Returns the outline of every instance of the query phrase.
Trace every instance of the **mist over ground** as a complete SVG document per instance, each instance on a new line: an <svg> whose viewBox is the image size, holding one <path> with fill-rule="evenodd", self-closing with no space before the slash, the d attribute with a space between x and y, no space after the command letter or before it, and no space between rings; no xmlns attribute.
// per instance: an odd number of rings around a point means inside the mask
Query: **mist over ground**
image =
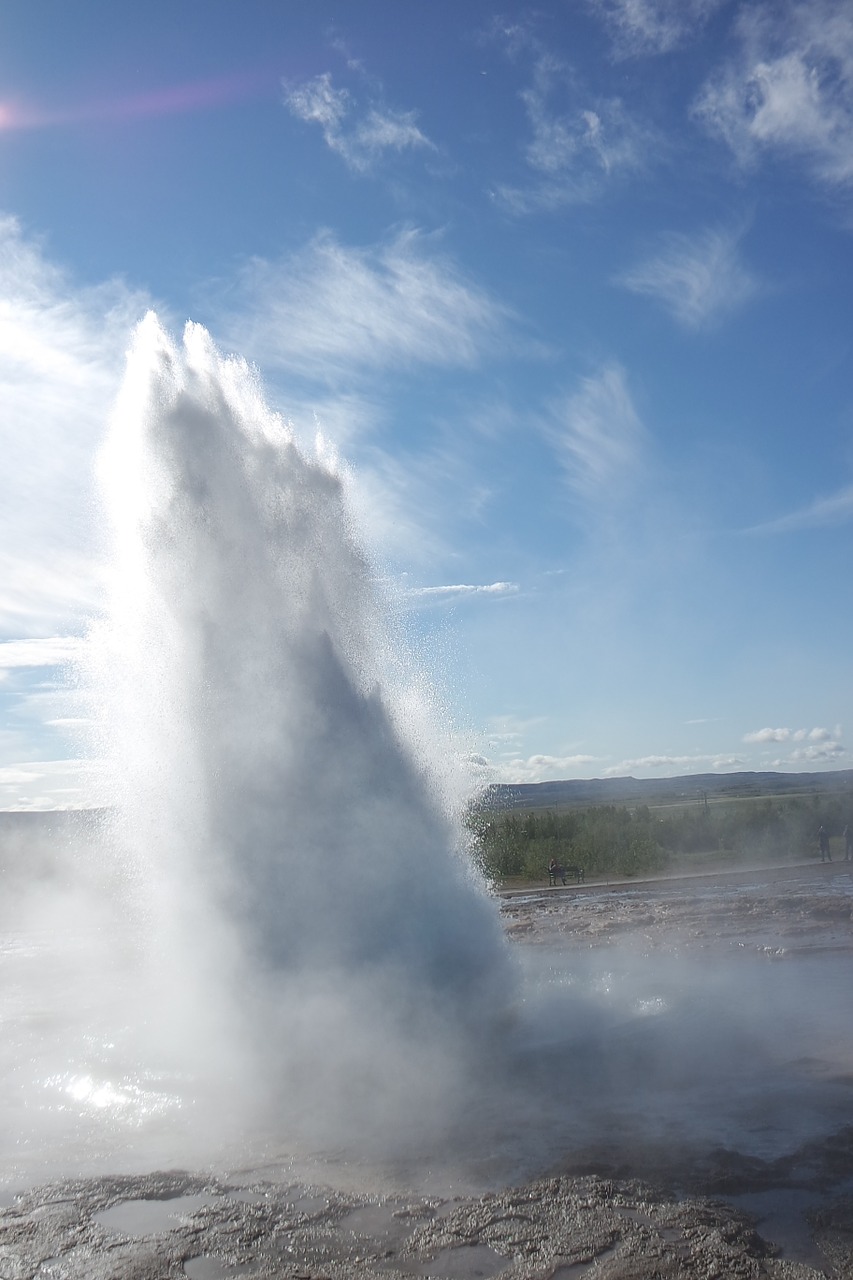
<svg viewBox="0 0 853 1280"><path fill-rule="evenodd" d="M222 358L201 326L189 325L177 346L151 314L138 329L100 465L107 544L108 608L91 628L78 676L92 711L91 750L105 760L107 807L89 841L75 839L65 848L58 882L23 884L21 917L37 940L31 967L21 966L20 1009L46 1003L44 1034L31 1037L38 1065L28 1091L54 1091L45 1109L68 1118L68 1096L100 1110L110 1151L121 1149L123 1125L144 1130L176 1122L173 1161L270 1129L297 1142L391 1149L453 1126L488 1058L512 1000L513 970L493 902L471 860L460 820L465 784L432 715L429 689L408 664L393 619L355 535L343 471L322 441L307 452L265 403L256 376L242 360Z"/></svg>
<svg viewBox="0 0 853 1280"><path fill-rule="evenodd" d="M179 1167L279 1186L305 1179L350 1189L409 1187L422 1196L472 1195L545 1176L655 1176L686 1188L788 1186L800 1166L820 1185L844 1186L853 1045L848 1016L853 880L844 868L791 868L687 890L681 885L535 890L498 899L479 874L461 816L471 791L436 723L429 690L400 650L400 635L353 529L345 474L321 441L309 453L264 402L256 377L242 361L222 358L203 329L190 324L178 346L150 315L138 331L100 468L110 532L110 608L92 626L79 676L92 710L93 746L105 761L109 806L99 814L6 823L0 964L0 1150L7 1193L50 1178L91 1177L68 1196L101 1204L110 1177L130 1174L134 1199L153 1170ZM609 1227L587 1246L593 1259L616 1238Z"/></svg>

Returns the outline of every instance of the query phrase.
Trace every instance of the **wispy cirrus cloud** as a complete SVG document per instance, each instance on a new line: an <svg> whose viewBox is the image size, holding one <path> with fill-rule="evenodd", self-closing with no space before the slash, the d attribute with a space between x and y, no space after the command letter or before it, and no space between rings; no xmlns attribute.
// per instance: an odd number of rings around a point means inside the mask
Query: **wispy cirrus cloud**
<svg viewBox="0 0 853 1280"><path fill-rule="evenodd" d="M610 32L616 58L625 58L666 53L698 35L707 21L728 0L588 0L591 9L602 18Z"/></svg>
<svg viewBox="0 0 853 1280"><path fill-rule="evenodd" d="M619 97L603 97L582 92L570 67L545 46L528 27L497 22L492 30L513 60L525 57L531 61L531 83L519 93L531 133L523 154L531 180L521 184L497 184L493 196L512 213L520 215L538 211L553 211L566 205L594 200L609 182L623 174L642 169L647 165L655 143L661 144L654 131L631 115Z"/></svg>
<svg viewBox="0 0 853 1280"><path fill-rule="evenodd" d="M647 443L647 434L633 403L623 367L611 362L594 375L584 378L576 391L552 407L549 434L562 461L570 485L578 496L588 501L614 502L624 495L626 488L636 482Z"/></svg>
<svg viewBox="0 0 853 1280"><path fill-rule="evenodd" d="M13 218L0 218L0 384L3 390L2 439L3 466L0 470L0 635L47 636L90 613L99 600L100 587L92 565L91 527L88 517L93 454L102 434L120 378L127 333L149 301L117 281L82 289L46 257L42 245Z"/></svg>
<svg viewBox="0 0 853 1280"><path fill-rule="evenodd" d="M782 517L748 528L745 532L751 534L765 535L782 534L812 528L841 525L853 519L853 485L848 485L834 494L819 499Z"/></svg>
<svg viewBox="0 0 853 1280"><path fill-rule="evenodd" d="M255 259L248 265L220 320L228 342L271 368L283 368L323 383L417 365L474 366L485 353L501 347L510 316L509 310L467 276L452 260L436 251L431 240L415 230L405 230L389 242L368 248L344 246L330 231L317 235L305 250L277 262Z"/></svg>
<svg viewBox="0 0 853 1280"><path fill-rule="evenodd" d="M615 282L632 292L652 298L662 303L680 324L695 330L708 327L747 303L760 293L761 287L757 278L744 264L738 249L742 232L721 228L707 228L692 236L671 233L665 237L661 252L618 277Z"/></svg>
<svg viewBox="0 0 853 1280"><path fill-rule="evenodd" d="M80 637L68 636L54 636L0 642L0 680L8 671L23 668L55 667L75 661L80 655L82 644Z"/></svg>
<svg viewBox="0 0 853 1280"><path fill-rule="evenodd" d="M387 152L401 153L408 150L437 150L435 145L418 127L416 113L392 108L380 102L373 102L364 107L347 88L334 88L331 73L326 72L300 84L284 84L284 103L295 118L319 127L329 148L341 157L350 169L361 174L369 173Z"/></svg>
<svg viewBox="0 0 853 1280"><path fill-rule="evenodd" d="M751 4L741 12L736 27L738 46L736 53L708 80L693 107L693 115L726 142L742 164L753 163L767 152L802 160L817 180L833 188L853 185L853 10L845 0L809 0L783 5Z"/></svg>

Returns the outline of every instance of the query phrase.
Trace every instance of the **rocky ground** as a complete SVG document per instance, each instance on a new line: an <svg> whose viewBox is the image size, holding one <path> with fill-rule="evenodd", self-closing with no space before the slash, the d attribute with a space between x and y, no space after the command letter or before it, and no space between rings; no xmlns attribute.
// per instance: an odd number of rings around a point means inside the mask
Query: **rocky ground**
<svg viewBox="0 0 853 1280"><path fill-rule="evenodd" d="M17 1195L0 1213L0 1280L163 1280L167 1277L213 1280L239 1276L344 1279L350 1277L427 1276L466 1280L493 1276L563 1280L663 1280L667 1277L787 1280L853 1277L853 1126L765 1161L733 1149L681 1150L647 1141L633 1151L575 1150L551 1176L506 1189L456 1197L382 1193L371 1195L247 1175L221 1180L175 1172L58 1182ZM571 947L597 947L631 935L649 951L677 951L686 947L711 955L742 945L778 950L831 948L847 964L853 957L853 890L849 868L810 866L697 879L521 892L505 896L502 908L509 934L533 946L560 939ZM768 1204L788 1220L786 1231L777 1231Z"/></svg>
<svg viewBox="0 0 853 1280"><path fill-rule="evenodd" d="M795 866L754 867L743 870L636 881L513 891L503 896L503 913L510 936L533 942L551 942L556 936L580 948L610 943L629 933L641 937L649 948L674 950L686 946L715 949L742 942L779 948L853 948L853 863L811 863Z"/></svg>

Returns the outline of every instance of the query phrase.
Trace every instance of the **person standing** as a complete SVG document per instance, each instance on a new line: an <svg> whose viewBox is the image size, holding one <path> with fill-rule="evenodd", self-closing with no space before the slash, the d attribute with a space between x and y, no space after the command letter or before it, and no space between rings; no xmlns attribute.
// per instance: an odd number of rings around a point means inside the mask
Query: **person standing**
<svg viewBox="0 0 853 1280"><path fill-rule="evenodd" d="M845 846L845 861L849 861L853 860L853 832L849 823L844 826L843 834Z"/></svg>
<svg viewBox="0 0 853 1280"><path fill-rule="evenodd" d="M818 835L819 847L821 855L821 862L832 861L829 843L829 837L825 828L822 823L819 828Z"/></svg>

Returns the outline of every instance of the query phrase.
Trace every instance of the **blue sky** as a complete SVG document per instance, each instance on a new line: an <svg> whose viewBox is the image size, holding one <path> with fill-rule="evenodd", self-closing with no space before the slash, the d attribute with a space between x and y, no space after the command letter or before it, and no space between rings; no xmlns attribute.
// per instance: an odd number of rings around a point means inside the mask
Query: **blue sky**
<svg viewBox="0 0 853 1280"><path fill-rule="evenodd" d="M848 3L742 3L711 0L554 0L530 8L441 0L190 0L125 7L108 0L5 0L0 12L0 344L5 465L0 480L0 808L87 804L98 768L76 757L83 704L64 671L103 596L92 474L133 326L152 305L174 332L190 317L259 367L269 399L309 441L319 426L353 468L353 495L376 568L400 591L408 633L431 665L461 740L501 780L850 767L851 518L853 511L853 10Z"/></svg>

